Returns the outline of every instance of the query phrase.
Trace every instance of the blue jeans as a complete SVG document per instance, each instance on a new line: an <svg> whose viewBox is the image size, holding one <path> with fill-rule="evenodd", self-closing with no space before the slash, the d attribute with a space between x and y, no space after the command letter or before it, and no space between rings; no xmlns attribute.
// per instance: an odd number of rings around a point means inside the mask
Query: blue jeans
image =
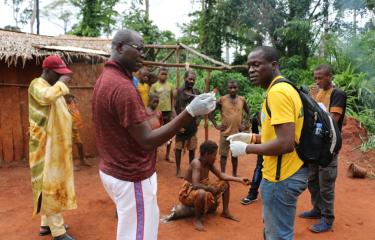
<svg viewBox="0 0 375 240"><path fill-rule="evenodd" d="M280 182L271 182L265 179L262 180L261 185L262 209L264 228L264 238L267 240L292 240L294 237L294 223L296 211L296 205L298 197L307 187L308 168L303 167L290 177Z"/></svg>

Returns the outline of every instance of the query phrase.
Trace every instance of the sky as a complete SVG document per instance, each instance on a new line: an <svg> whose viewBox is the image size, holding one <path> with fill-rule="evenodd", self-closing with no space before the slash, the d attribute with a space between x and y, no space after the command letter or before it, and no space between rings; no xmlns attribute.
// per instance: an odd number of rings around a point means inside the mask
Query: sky
<svg viewBox="0 0 375 240"><path fill-rule="evenodd" d="M188 14L196 8L197 4L192 5L192 0L149 0L150 4L150 19L162 30L169 30L173 32L177 37L181 37L181 32L177 24L189 23L189 18ZM15 25L15 21L14 21L11 7L10 7L4 3L4 0L0 0L0 14L1 12L0 21L0 29L7 25ZM58 35L63 34L63 30L52 23L45 18L41 18L40 29L40 34L54 36ZM53 0L40 0L41 9ZM25 32L30 32L30 28L29 24L27 24L20 29ZM119 7L119 12L123 11L127 7L123 5Z"/></svg>

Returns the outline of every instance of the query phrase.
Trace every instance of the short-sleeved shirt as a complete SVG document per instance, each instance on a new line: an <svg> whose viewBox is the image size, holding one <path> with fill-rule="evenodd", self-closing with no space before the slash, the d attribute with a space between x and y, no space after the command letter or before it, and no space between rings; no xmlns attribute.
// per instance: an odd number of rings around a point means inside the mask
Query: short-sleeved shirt
<svg viewBox="0 0 375 240"><path fill-rule="evenodd" d="M143 103L146 108L148 106L149 98L149 94L150 88L148 84L147 83L143 83L139 82L137 88L140 95Z"/></svg>
<svg viewBox="0 0 375 240"><path fill-rule="evenodd" d="M341 115L338 124L340 131L341 131L345 115L346 107L346 94L342 90L338 88L333 87L327 90L320 89L317 95L315 100L324 104L327 109L328 109L330 113L337 113Z"/></svg>
<svg viewBox="0 0 375 240"><path fill-rule="evenodd" d="M167 112L172 111L171 96L172 98L172 85L167 82L163 83L161 83L158 81L151 86L150 91L150 92L159 96L159 101L158 110L162 112Z"/></svg>
<svg viewBox="0 0 375 240"><path fill-rule="evenodd" d="M224 130L221 134L224 136L229 136L233 134L238 133L241 127L242 123L242 119L243 109L245 102L245 98L241 96L237 96L235 100L233 101L229 95L226 95L219 98L218 104L220 104L221 108L221 118L222 124L226 126L226 130Z"/></svg>
<svg viewBox="0 0 375 240"><path fill-rule="evenodd" d="M96 82L94 89L92 103L94 125L96 129L96 139L97 147L100 157L99 169L109 175L121 180L134 182L143 180L149 177L155 172L156 154L156 149L150 150L143 149L130 134L128 128L132 125L141 123L147 120L148 116L139 94L133 84L131 74L114 61L110 61L105 64L103 72Z"/></svg>
<svg viewBox="0 0 375 240"><path fill-rule="evenodd" d="M270 109L272 117L269 116L266 110L266 100L263 101L261 113L261 141L264 143L277 139L274 126L279 124L294 123L295 125L295 141L298 145L303 125L303 107L302 102L298 93L289 83L279 83L273 86L271 84L282 76L278 76L272 81L266 93L266 97L268 98L268 105ZM299 157L295 149L294 148L293 152L284 154L282 156L280 176L280 181L287 179L299 170L302 166L303 162ZM277 182L276 177L277 156L268 156L264 155L263 168L262 170L264 178L272 182Z"/></svg>

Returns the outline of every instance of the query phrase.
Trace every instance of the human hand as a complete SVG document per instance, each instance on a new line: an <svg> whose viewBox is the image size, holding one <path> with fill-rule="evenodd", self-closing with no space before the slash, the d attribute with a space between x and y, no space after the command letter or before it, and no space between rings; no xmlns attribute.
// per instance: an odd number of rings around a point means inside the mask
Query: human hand
<svg viewBox="0 0 375 240"><path fill-rule="evenodd" d="M229 136L228 136L226 140L229 141L239 141L243 142L247 144L250 144L251 143L252 135L254 134L250 133L241 132L239 133L233 134Z"/></svg>
<svg viewBox="0 0 375 240"><path fill-rule="evenodd" d="M245 185L250 185L251 183L251 182L248 178L240 177L241 183Z"/></svg>
<svg viewBox="0 0 375 240"><path fill-rule="evenodd" d="M61 75L58 80L59 81L64 82L62 83L66 84L70 83L71 79L72 78L68 75Z"/></svg>
<svg viewBox="0 0 375 240"><path fill-rule="evenodd" d="M219 191L220 190L214 187L209 187L209 192L210 192L214 195L216 195Z"/></svg>
<svg viewBox="0 0 375 240"><path fill-rule="evenodd" d="M226 125L222 124L221 125L217 125L215 128L220 131L225 131L227 129Z"/></svg>
<svg viewBox="0 0 375 240"><path fill-rule="evenodd" d="M216 101L215 97L213 93L206 93L198 95L192 101L186 108L187 112L193 117L207 114L214 110L216 106Z"/></svg>
<svg viewBox="0 0 375 240"><path fill-rule="evenodd" d="M241 141L232 141L234 140L230 141L230 148L233 157L236 157L247 154L246 153L246 148L247 144Z"/></svg>

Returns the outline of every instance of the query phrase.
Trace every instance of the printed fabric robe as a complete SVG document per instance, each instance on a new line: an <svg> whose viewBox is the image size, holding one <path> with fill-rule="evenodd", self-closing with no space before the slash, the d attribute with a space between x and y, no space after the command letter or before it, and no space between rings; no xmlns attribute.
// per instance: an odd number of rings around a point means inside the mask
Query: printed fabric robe
<svg viewBox="0 0 375 240"><path fill-rule="evenodd" d="M72 146L72 119L63 96L69 92L68 88L63 82L58 82L51 86L47 81L42 78L36 78L31 83L28 90L29 102L29 121L30 127L29 131L30 135L29 144L29 160L31 171L31 175L34 207L33 216L39 213L47 215L63 212L62 211L76 208L76 197L74 188Z"/></svg>

